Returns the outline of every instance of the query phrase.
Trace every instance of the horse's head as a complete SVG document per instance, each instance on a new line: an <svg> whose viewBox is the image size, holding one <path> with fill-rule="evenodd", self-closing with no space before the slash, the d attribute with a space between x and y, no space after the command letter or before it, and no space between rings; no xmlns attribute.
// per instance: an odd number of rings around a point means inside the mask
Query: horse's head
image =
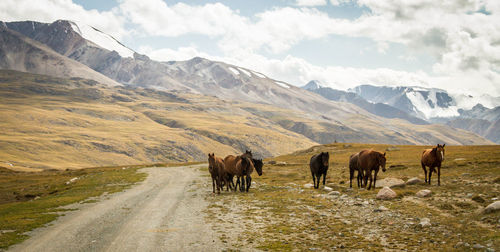
<svg viewBox="0 0 500 252"><path fill-rule="evenodd" d="M328 167L329 163L329 153L327 152L322 152L321 155L321 160L322 164L326 167Z"/></svg>
<svg viewBox="0 0 500 252"><path fill-rule="evenodd" d="M436 153L438 158L441 162L444 161L445 151L444 149L445 145L444 143L443 145L437 144L436 151Z"/></svg>
<svg viewBox="0 0 500 252"><path fill-rule="evenodd" d="M263 163L262 159L252 159L252 161L257 172L259 176L261 176L263 172L262 173Z"/></svg>
<svg viewBox="0 0 500 252"><path fill-rule="evenodd" d="M209 167L213 167L215 162L215 157L214 153L210 154L211 153L208 153L208 157Z"/></svg>
<svg viewBox="0 0 500 252"><path fill-rule="evenodd" d="M385 151L382 155L380 152L377 158L379 166L381 166L382 167L382 171L385 172L386 170L385 165L386 167L386 154Z"/></svg>

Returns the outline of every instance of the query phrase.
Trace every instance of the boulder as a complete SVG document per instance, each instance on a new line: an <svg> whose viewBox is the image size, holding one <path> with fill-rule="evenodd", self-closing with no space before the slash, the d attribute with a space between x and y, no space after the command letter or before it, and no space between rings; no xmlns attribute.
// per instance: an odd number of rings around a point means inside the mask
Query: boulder
<svg viewBox="0 0 500 252"><path fill-rule="evenodd" d="M403 187L405 186L405 182L401 179L395 178L383 178L385 179L377 180L376 183L376 188L380 188L387 187L391 188L398 187Z"/></svg>
<svg viewBox="0 0 500 252"><path fill-rule="evenodd" d="M326 186L325 185L323 189L325 189L323 190L330 192L334 190L330 187Z"/></svg>
<svg viewBox="0 0 500 252"><path fill-rule="evenodd" d="M393 190L388 187L383 187L377 194L376 198L379 199L384 200L388 200L393 199L398 195Z"/></svg>
<svg viewBox="0 0 500 252"><path fill-rule="evenodd" d="M429 218L422 218L420 221L419 225L422 227L430 226L431 225L430 220Z"/></svg>
<svg viewBox="0 0 500 252"><path fill-rule="evenodd" d="M413 185L418 184L422 184L425 182L421 179L416 177L412 177L414 178L410 178L407 182L406 180L406 185Z"/></svg>
<svg viewBox="0 0 500 252"><path fill-rule="evenodd" d="M338 191L332 191L327 194L329 195L340 195L340 192Z"/></svg>
<svg viewBox="0 0 500 252"><path fill-rule="evenodd" d="M424 198L422 197L427 197L431 196L432 192L429 190L427 189L423 189L425 190L421 190L416 193L416 196L419 197Z"/></svg>
<svg viewBox="0 0 500 252"><path fill-rule="evenodd" d="M490 213L495 212L500 210L500 201L496 201L492 203L487 206L484 210L485 213Z"/></svg>
<svg viewBox="0 0 500 252"><path fill-rule="evenodd" d="M307 189L315 187L314 186L314 185L310 183L306 184L304 184L304 188L308 188Z"/></svg>

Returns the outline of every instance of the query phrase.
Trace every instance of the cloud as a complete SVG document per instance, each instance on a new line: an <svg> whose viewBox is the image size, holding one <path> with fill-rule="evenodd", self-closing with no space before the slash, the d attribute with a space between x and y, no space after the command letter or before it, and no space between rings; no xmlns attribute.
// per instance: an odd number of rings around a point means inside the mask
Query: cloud
<svg viewBox="0 0 500 252"><path fill-rule="evenodd" d="M213 57L198 50L195 46L181 47L174 49L169 48L155 49L149 46L141 46L137 51L142 54L148 55L152 59L158 61L183 61L191 59L195 57L200 57L213 59Z"/></svg>
<svg viewBox="0 0 500 252"><path fill-rule="evenodd" d="M300 6L322 6L327 5L327 1L325 0L296 0L296 1L295 5Z"/></svg>
<svg viewBox="0 0 500 252"><path fill-rule="evenodd" d="M51 22L62 19L81 21L86 23L119 39L126 35L127 31L124 27L124 18L116 14L114 10L108 11L86 10L81 6L72 2L71 0L39 0L35 1L25 0L2 0L0 7L0 17L2 21L22 21L27 20L43 22Z"/></svg>

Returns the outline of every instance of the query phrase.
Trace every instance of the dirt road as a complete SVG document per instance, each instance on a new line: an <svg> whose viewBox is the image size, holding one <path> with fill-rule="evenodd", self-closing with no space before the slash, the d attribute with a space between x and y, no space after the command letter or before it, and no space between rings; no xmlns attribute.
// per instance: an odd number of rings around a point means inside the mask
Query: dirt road
<svg viewBox="0 0 500 252"><path fill-rule="evenodd" d="M140 184L123 192L114 194L96 203L79 205L80 210L69 212L48 227L36 230L29 235L33 236L25 242L11 248L11 251L220 251L223 247L215 234L204 220L204 213L207 203L204 199L209 192L207 187L202 187L204 178L200 169L206 165L163 168L146 168L141 170L149 174L146 180Z"/></svg>

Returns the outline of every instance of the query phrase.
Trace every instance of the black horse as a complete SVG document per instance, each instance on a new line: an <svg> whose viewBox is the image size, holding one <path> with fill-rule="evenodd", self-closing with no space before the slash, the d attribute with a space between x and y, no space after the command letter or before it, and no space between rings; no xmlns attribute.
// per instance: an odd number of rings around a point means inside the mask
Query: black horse
<svg viewBox="0 0 500 252"><path fill-rule="evenodd" d="M243 187L248 193L249 187L250 189L252 179L250 174L253 173L250 171L244 180L243 176L241 177L241 181L239 176L237 179L237 180L235 188L237 188L239 184L240 186L240 191L241 191ZM263 163L262 159L257 159L251 158L253 165L259 176L263 175L262 174ZM245 186L245 179L246 181L246 189Z"/></svg>
<svg viewBox="0 0 500 252"><path fill-rule="evenodd" d="M328 169L329 161L329 153L327 152L322 152L322 153L312 156L310 162L310 167L311 173L313 178L314 188L319 188L320 180L322 174L323 176L323 185L325 185L326 177Z"/></svg>

